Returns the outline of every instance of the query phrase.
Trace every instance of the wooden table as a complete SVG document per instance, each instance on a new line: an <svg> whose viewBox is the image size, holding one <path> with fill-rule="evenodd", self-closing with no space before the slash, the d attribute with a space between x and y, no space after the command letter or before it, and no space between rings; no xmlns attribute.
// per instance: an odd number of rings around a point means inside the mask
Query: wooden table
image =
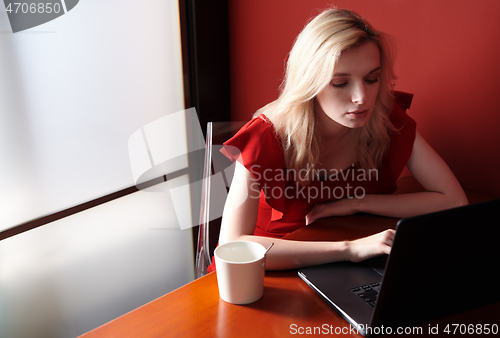
<svg viewBox="0 0 500 338"><path fill-rule="evenodd" d="M362 337L351 330L349 324L343 319L297 276L297 269L288 271L266 271L264 296L257 302L247 305L235 305L226 303L219 298L216 274L211 273L83 335L87 338L96 337L241 337L276 337L301 335L317 327L325 334L340 332L343 336ZM287 236L291 240L340 240L353 239L372 234L388 228L395 228L397 219L362 214L348 217L339 217L320 220ZM423 326L424 334L414 335L420 337L425 336L429 328L438 325L442 328L447 324L491 324L500 322L500 302L492 305L443 319ZM468 193L469 201L473 203L489 199L481 195ZM400 191L408 189L413 190L418 189L411 183Z"/></svg>

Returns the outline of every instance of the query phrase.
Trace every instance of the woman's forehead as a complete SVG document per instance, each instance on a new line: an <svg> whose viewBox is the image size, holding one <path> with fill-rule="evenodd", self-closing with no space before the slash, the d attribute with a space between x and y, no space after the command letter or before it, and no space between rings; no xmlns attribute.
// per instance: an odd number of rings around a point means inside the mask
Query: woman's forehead
<svg viewBox="0 0 500 338"><path fill-rule="evenodd" d="M379 69L381 65L380 62L380 51L377 45L372 42L368 42L363 45L351 48L342 53L336 63L334 76L344 76L365 75Z"/></svg>

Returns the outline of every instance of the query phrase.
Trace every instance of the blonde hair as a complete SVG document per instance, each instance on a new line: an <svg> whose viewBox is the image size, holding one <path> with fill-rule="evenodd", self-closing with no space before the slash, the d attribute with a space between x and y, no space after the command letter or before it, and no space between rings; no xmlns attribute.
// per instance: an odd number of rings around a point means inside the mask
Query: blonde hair
<svg viewBox="0 0 500 338"><path fill-rule="evenodd" d="M298 36L290 53L287 63L285 77L281 87L281 94L277 100L257 111L254 117L265 111L265 116L273 123L281 140L284 151L286 168L298 170L303 169L311 171L318 162L320 150L318 136L315 130L314 100L317 94L331 82L336 64L342 52L370 41L375 43L380 51L381 73L379 80L380 85L373 113L369 121L360 133L358 159L363 169L377 168L387 149L390 141L389 130L394 129L389 119L389 115L392 110L394 97L392 89L395 78L393 71L392 58L386 35L376 31L363 18L351 11L332 8L326 10L311 20Z"/></svg>

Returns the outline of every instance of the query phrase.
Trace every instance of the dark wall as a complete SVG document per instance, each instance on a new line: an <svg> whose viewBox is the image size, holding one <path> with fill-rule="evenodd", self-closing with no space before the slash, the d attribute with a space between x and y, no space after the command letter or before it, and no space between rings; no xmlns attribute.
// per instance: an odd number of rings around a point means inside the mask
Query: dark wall
<svg viewBox="0 0 500 338"><path fill-rule="evenodd" d="M199 116L203 132L206 130L206 123L210 121L230 121L230 88L229 55L228 5L227 0L208 1L204 0L179 0L181 23L181 31L183 47L183 60L186 104L186 108L195 107Z"/></svg>
<svg viewBox="0 0 500 338"><path fill-rule="evenodd" d="M228 6L227 0L208 1L204 0L179 0L179 4L181 31L185 102L185 108L195 107L198 115L203 133L206 134L206 128L207 122L230 121L230 84L229 51ZM213 245L217 243L220 222L220 218L211 222L210 241ZM193 227L193 239L195 255L197 247L199 227ZM197 197L192 197L193 206L201 202Z"/></svg>

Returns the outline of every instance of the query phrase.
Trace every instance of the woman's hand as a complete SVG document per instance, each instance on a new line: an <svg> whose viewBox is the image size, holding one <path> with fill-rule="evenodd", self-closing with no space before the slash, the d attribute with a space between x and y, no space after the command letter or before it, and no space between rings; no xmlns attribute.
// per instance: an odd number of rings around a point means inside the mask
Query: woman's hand
<svg viewBox="0 0 500 338"><path fill-rule="evenodd" d="M395 234L395 230L389 229L382 232L375 234L371 236L348 242L347 255L349 261L355 262L359 262L367 259L373 257L378 256L384 254L389 254L390 252Z"/></svg>
<svg viewBox="0 0 500 338"><path fill-rule="evenodd" d="M306 216L306 225L310 224L316 220L321 218L333 216L346 216L355 214L357 212L357 208L359 204L359 199L355 198L348 198L339 200L320 203L316 204L312 209Z"/></svg>

